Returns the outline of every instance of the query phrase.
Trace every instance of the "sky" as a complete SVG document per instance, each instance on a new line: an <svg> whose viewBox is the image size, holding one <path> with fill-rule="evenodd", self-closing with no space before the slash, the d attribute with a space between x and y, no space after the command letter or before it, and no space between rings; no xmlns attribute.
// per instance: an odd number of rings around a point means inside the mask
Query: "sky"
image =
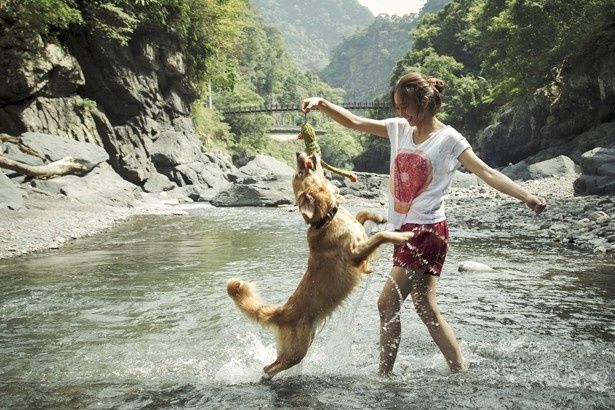
<svg viewBox="0 0 615 410"><path fill-rule="evenodd" d="M357 0L360 4L370 9L370 10L375 16L381 13L402 15L409 13L417 13L426 1L427 0Z"/></svg>

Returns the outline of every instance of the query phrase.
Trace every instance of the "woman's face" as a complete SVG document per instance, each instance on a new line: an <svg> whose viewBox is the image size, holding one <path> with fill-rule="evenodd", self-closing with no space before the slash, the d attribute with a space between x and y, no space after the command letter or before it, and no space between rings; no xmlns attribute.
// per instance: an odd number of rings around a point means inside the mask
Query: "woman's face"
<svg viewBox="0 0 615 410"><path fill-rule="evenodd" d="M394 95L395 111L398 116L406 119L411 126L415 126L420 123L425 119L426 110L424 108L420 113L414 104L406 105L402 102L399 94L395 93Z"/></svg>

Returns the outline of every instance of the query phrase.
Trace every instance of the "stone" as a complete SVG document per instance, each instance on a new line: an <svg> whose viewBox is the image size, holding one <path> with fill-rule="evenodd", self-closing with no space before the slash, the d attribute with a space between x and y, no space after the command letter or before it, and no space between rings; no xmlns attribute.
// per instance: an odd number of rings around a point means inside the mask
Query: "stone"
<svg viewBox="0 0 615 410"><path fill-rule="evenodd" d="M294 169L288 165L270 156L259 154L244 166L238 169L239 171L246 175L254 177L263 177L271 174L283 176L290 176L294 175Z"/></svg>
<svg viewBox="0 0 615 410"><path fill-rule="evenodd" d="M177 185L168 179L169 178L164 175L157 173L153 173L145 182L143 186L143 191L153 193L172 190Z"/></svg>
<svg viewBox="0 0 615 410"><path fill-rule="evenodd" d="M459 171L455 171L451 185L452 187L459 188L467 188L473 186L483 185L486 183L475 175L471 173L467 173Z"/></svg>
<svg viewBox="0 0 615 410"><path fill-rule="evenodd" d="M236 183L232 185L226 190L221 192L211 201L212 205L221 207L240 206L275 206L293 204L295 200L291 185L291 177L287 176L278 176L273 179L248 184Z"/></svg>
<svg viewBox="0 0 615 410"><path fill-rule="evenodd" d="M166 131L159 135L153 144L150 152L152 159L158 168L171 168L183 164L191 163L199 160L202 156L201 147L195 140L188 139L181 133L174 131Z"/></svg>
<svg viewBox="0 0 615 410"><path fill-rule="evenodd" d="M0 209L7 208L13 210L18 210L23 208L24 204L23 197L20 190L4 173L0 172Z"/></svg>
<svg viewBox="0 0 615 410"><path fill-rule="evenodd" d="M130 183L123 179L108 165L97 167L87 174L83 176L70 175L44 180L36 180L36 187L45 191L52 193L58 192L64 195L71 200L85 204L92 204L125 207L129 207L133 205L136 200L140 198L141 191L139 187Z"/></svg>
<svg viewBox="0 0 615 410"><path fill-rule="evenodd" d="M574 176L578 174L580 170L576 166L572 160L565 156L561 155L554 158L529 165L527 169L529 175L529 179L536 179L553 177L558 176Z"/></svg>
<svg viewBox="0 0 615 410"><path fill-rule="evenodd" d="M458 272L495 272L495 270L487 265L479 262L473 261L464 261L459 263L458 268Z"/></svg>
<svg viewBox="0 0 615 410"><path fill-rule="evenodd" d="M583 173L573 184L576 195L611 195L615 194L615 144L613 144L606 148L597 147L584 153L581 158L581 169Z"/></svg>
<svg viewBox="0 0 615 410"><path fill-rule="evenodd" d="M609 215L602 211L593 211L595 212L591 212L587 217L589 220L598 222L597 221L602 218L607 218L608 221L610 219Z"/></svg>
<svg viewBox="0 0 615 410"><path fill-rule="evenodd" d="M49 161L56 161L66 157L71 156L84 165L90 170L99 164L108 160L109 156L103 148L97 145L89 143L75 141L70 139L48 134L27 132L21 135L22 142L34 149L45 157Z"/></svg>

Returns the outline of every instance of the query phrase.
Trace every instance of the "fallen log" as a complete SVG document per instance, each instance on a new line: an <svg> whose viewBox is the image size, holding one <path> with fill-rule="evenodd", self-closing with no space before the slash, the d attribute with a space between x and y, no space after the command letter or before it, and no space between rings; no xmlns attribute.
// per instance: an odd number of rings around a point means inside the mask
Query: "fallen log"
<svg viewBox="0 0 615 410"><path fill-rule="evenodd" d="M10 159L0 155L0 167L12 170L24 175L36 177L46 177L59 176L69 174L79 174L87 171L87 167L76 160L72 157L66 157L51 163L43 165L34 166Z"/></svg>
<svg viewBox="0 0 615 410"><path fill-rule="evenodd" d="M0 168L9 169L24 175L35 177L42 177L47 178L55 176L59 176L69 174L79 174L87 171L87 167L70 156L61 159L48 164L40 165L31 165L18 161L13 160L0 154ZM0 133L0 143L12 143L18 146L21 151L27 154L35 156L43 160L46 160L39 152L21 141L20 137L15 137L4 133Z"/></svg>

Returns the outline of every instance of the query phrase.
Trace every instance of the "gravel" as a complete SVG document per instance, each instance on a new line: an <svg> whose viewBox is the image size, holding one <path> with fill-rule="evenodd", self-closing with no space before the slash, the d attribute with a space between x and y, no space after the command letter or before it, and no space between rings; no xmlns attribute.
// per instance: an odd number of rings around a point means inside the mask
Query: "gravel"
<svg viewBox="0 0 615 410"><path fill-rule="evenodd" d="M567 244L589 252L615 255L615 198L611 196L593 196L575 197L572 184L576 176L539 179L519 183L528 191L546 198L548 206L541 215L536 215L522 203L485 185L458 188L452 187L445 202L448 217L452 226L481 231L492 231L505 230L514 234L533 235L537 238ZM69 241L99 233L135 215L152 214L182 214L190 207L212 206L207 204L192 204L178 205L177 201L169 200L153 195L144 194L144 200L131 208L121 208L98 205L86 205L71 201L60 195L53 196L32 188L25 187L24 198L26 207L16 211L6 209L0 210L0 260L40 250L58 248ZM379 206L386 205L381 202L349 196L347 204Z"/></svg>

